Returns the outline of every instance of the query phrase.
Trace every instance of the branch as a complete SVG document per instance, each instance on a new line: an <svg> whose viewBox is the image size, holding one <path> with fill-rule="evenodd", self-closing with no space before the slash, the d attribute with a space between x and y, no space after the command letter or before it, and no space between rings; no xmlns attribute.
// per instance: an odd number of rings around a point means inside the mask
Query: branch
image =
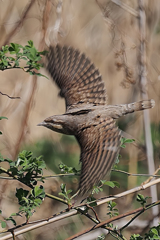
<svg viewBox="0 0 160 240"><path fill-rule="evenodd" d="M117 5L123 9L127 11L134 16L137 17L139 16L137 11L131 7L119 0L111 0L113 3Z"/></svg>
<svg viewBox="0 0 160 240"><path fill-rule="evenodd" d="M9 179L13 178L12 179L13 181L13 179L18 181L28 187L32 188L31 184L30 186L26 184L22 181L20 181L22 180L17 177L19 176L13 175L9 172L8 171L8 170L0 166L0 171L6 174L10 177ZM46 193L44 194L49 198L56 200L65 204L68 205L68 203L64 200L60 198L50 194Z"/></svg>
<svg viewBox="0 0 160 240"><path fill-rule="evenodd" d="M144 5L144 0L138 0L139 12L139 18L138 18L140 38L139 55L139 79L142 99L148 99L147 86L147 77L146 58L146 17ZM149 174L151 174L156 171L155 170L154 162L153 149L150 124L149 110L148 109L143 112L144 126L145 138L146 144L146 148L148 164L148 168ZM151 196L153 200L153 201L157 201L157 190L155 185L151 189ZM158 211L158 207L156 207L152 209L153 216L154 215L156 215ZM158 220L155 219L155 222L154 224L155 226Z"/></svg>
<svg viewBox="0 0 160 240"><path fill-rule="evenodd" d="M35 0L31 0L30 2L24 11L22 15L20 20L18 21L14 27L7 36L3 44L2 43L2 47L3 45L7 45L10 41L10 40L12 37L18 30L22 25L22 24L26 18L29 11L35 2Z"/></svg>
<svg viewBox="0 0 160 240"><path fill-rule="evenodd" d="M49 28L48 29L46 33L45 40L45 41L48 47L51 44L55 43L56 45L58 42L58 35L60 31L60 28L62 20L62 12L63 0L59 0L57 5L56 12L57 16L54 26L53 26Z"/></svg>
<svg viewBox="0 0 160 240"><path fill-rule="evenodd" d="M135 210L132 210L124 214L119 215L112 218L104 221L94 226L76 234L71 237L70 237L65 240L71 240L83 235L89 232L101 227L105 227L105 225L118 220L131 215L138 213L136 216L137 218L139 214L139 213L143 213L144 212L150 208L159 204L160 204L160 199L159 201L149 204L144 208L144 207L139 208ZM117 231L118 236L119 234L117 230L116 230L113 232L117 233L115 232ZM128 225L127 226L132 222L133 221L129 221ZM120 229L123 230L123 228Z"/></svg>
<svg viewBox="0 0 160 240"><path fill-rule="evenodd" d="M0 90L0 94L6 96L11 99L20 99L20 97L12 97L4 93L3 94Z"/></svg>
<svg viewBox="0 0 160 240"><path fill-rule="evenodd" d="M67 213L62 212L58 214L60 215L55 217L53 217L46 220L35 221L39 223L37 223L31 226L27 226L24 228L20 230L15 229L14 233L16 237L17 236L21 234L32 230L48 224L54 222L76 215L79 213L83 214L84 215L89 218L96 223L99 221L92 217L91 217L87 214L85 214L82 208L84 206L86 206L86 204L80 204L72 209ZM137 187L121 193L111 197L107 197L104 199L100 199L95 201L89 202L91 203L93 202L97 202L97 206L101 205L110 201L127 195L138 191L143 190L155 184L156 184L160 183L160 178L149 183L145 184L142 186ZM128 216L126 214L130 213L130 215L133 214L137 213L138 210L133 210L129 212L128 213L117 216L116 218L116 220L120 219L118 217L123 215L123 217ZM11 233L8 233L8 234L2 237L1 240L5 240L10 238L12 237ZM53 197L52 195L46 194L47 197L50 197L56 200L57 200L54 195ZM65 204L68 204L63 200L62 198L62 202ZM115 218L113 218L106 221L112 220L113 222ZM102 224L107 224L105 222L99 223ZM159 200L157 204L159 204L160 201ZM107 228L105 228L109 230L111 229ZM64 211L68 211L68 209ZM32 224L34 223L30 223L28 224ZM97 226L102 227L98 225L95 226ZM1 170L3 169L1 168L0 168ZM9 173L7 172L6 172L7 174ZM20 225L19 228L21 227Z"/></svg>
<svg viewBox="0 0 160 240"><path fill-rule="evenodd" d="M159 171L160 171L160 168L158 168L155 172L154 174L137 174L131 173L124 171L115 169L111 169L111 171L116 172L117 172L125 174L129 176L139 176L150 177L149 180L149 182L151 178L152 179L154 177L158 177L159 179L160 175L155 174Z"/></svg>
<svg viewBox="0 0 160 240"><path fill-rule="evenodd" d="M151 183L144 184L140 186L136 187L126 191L113 196L103 198L102 200L102 198L91 202L89 203L93 203L96 202L98 207L100 205L101 205L110 201L117 200L115 199L120 198L128 195L132 193L138 192L139 191L144 190L149 187L154 185L160 183L160 178L159 178L155 180L150 182ZM76 207L81 207L87 205L84 203L79 205Z"/></svg>
<svg viewBox="0 0 160 240"><path fill-rule="evenodd" d="M35 224L35 222L32 226L28 226L22 229L18 230L15 229L14 231L14 235L17 236L24 233L38 228L49 224L54 222L59 221L63 219L67 218L71 216L73 216L77 214L77 211L75 210L73 210L69 212L64 215L64 214L60 216L54 217L50 219L48 219L46 220ZM1 237L0 239L2 240L6 240L7 239L12 238L13 235L10 233L6 234L6 235Z"/></svg>

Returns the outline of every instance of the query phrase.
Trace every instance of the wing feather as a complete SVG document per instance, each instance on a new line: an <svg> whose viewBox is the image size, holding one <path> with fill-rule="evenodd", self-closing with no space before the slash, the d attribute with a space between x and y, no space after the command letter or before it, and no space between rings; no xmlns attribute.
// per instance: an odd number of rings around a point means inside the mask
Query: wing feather
<svg viewBox="0 0 160 240"><path fill-rule="evenodd" d="M90 189L101 180L103 179L106 174L110 171L113 164L118 154L120 148L120 144L121 132L117 127L114 120L111 117L106 119L101 119L98 125L94 126L87 127L82 129L76 137L80 145L81 149L81 155L80 160L82 163L80 182L79 186L80 194L84 194L86 192Z"/></svg>
<svg viewBox="0 0 160 240"><path fill-rule="evenodd" d="M50 46L49 51L47 56L47 60L46 67L49 72L56 83L60 89L60 95L65 98L66 105L66 109L67 113L70 109L76 108L83 107L83 105L90 104L91 106L102 105L106 104L106 92L105 88L104 83L98 69L96 69L94 65L85 55L80 53L79 51L67 46L61 47L59 44L54 47Z"/></svg>

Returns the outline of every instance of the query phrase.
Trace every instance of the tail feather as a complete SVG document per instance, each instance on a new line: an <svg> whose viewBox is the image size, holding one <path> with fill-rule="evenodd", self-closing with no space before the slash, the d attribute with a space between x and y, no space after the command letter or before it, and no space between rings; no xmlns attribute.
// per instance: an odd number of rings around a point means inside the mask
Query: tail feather
<svg viewBox="0 0 160 240"><path fill-rule="evenodd" d="M146 109L153 108L155 105L155 101L152 99L148 100L141 100L141 101L128 104L124 104L122 115L127 115L125 114L131 113L137 111L145 110Z"/></svg>

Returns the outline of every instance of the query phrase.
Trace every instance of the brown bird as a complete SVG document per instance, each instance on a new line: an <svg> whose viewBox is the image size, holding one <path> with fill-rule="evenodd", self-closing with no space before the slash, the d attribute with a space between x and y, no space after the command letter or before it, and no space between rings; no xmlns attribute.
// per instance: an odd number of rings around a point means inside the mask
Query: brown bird
<svg viewBox="0 0 160 240"><path fill-rule="evenodd" d="M54 131L65 134L75 136L80 146L81 150L80 160L82 163L79 187L79 194L83 194L92 188L94 184L96 184L110 171L112 166L115 161L120 149L120 144L121 132L116 125L115 119L132 112L152 108L155 104L154 100L146 100L128 104L116 105L107 105L106 98L106 92L104 83L98 69L96 69L93 63L83 54L71 47L57 45L49 48L49 52L47 56L47 60L46 67L53 79L60 89L60 96L65 98L66 108L66 113L62 115L56 115L45 119L42 123L38 124L40 126L44 126Z"/></svg>

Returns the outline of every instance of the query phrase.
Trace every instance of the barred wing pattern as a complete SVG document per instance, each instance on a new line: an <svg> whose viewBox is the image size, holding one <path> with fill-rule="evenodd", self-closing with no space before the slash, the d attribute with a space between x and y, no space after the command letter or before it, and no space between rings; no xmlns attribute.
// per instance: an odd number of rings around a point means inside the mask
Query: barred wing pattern
<svg viewBox="0 0 160 240"><path fill-rule="evenodd" d="M103 80L98 70L94 65L85 55L86 54L81 54L78 50L72 49L74 48L63 46L57 45L54 47L50 46L49 51L47 58L47 62L46 67L55 81L58 86L61 90L60 95L65 98L66 104L66 111L75 108L82 108L83 105L90 104L93 106L106 104L106 93Z"/></svg>
<svg viewBox="0 0 160 240"><path fill-rule="evenodd" d="M83 194L93 187L93 185L97 183L110 171L113 164L114 163L119 152L121 142L120 141L121 136L121 132L115 124L115 121L111 118L106 118L100 120L99 124L90 126L84 126L76 137L80 145L81 149L81 155L80 160L82 163L80 182L79 186L80 194Z"/></svg>

